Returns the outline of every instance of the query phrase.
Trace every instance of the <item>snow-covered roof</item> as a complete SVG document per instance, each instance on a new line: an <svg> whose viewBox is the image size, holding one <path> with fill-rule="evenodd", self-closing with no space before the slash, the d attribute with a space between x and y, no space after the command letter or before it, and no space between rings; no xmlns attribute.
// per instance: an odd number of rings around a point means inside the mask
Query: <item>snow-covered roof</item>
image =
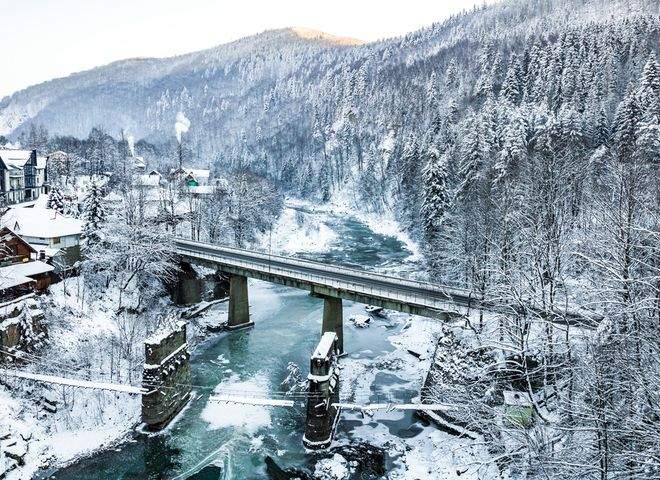
<svg viewBox="0 0 660 480"><path fill-rule="evenodd" d="M33 262L20 263L0 268L0 290L2 290L22 285L28 284L34 281L30 276L46 273L53 271L54 267L43 262L39 261L31 261Z"/></svg>
<svg viewBox="0 0 660 480"><path fill-rule="evenodd" d="M186 168L186 171L190 174L191 174L196 178L209 178L210 176L210 170L206 169L192 169Z"/></svg>
<svg viewBox="0 0 660 480"><path fill-rule="evenodd" d="M55 256L59 253L61 249L59 248L53 248L46 245L39 244L35 243L31 243L30 246L38 252L39 252L43 251L47 258L52 258Z"/></svg>
<svg viewBox="0 0 660 480"><path fill-rule="evenodd" d="M210 169L196 169L184 166L180 169L176 168L177 169L172 169L170 173L173 174L180 173L182 169L186 175L191 175L197 179L204 178L208 179L210 176Z"/></svg>
<svg viewBox="0 0 660 480"><path fill-rule="evenodd" d="M142 156L135 156L134 159L134 164L136 167L143 168L147 165L146 164Z"/></svg>
<svg viewBox="0 0 660 480"><path fill-rule="evenodd" d="M28 160L30 157L32 152L31 150L11 149L0 149L0 156L4 159L21 159Z"/></svg>
<svg viewBox="0 0 660 480"><path fill-rule="evenodd" d="M38 261L32 261L14 264L6 267L0 267L0 277L16 277L23 276L27 277L50 272L54 270L53 266L37 260Z"/></svg>
<svg viewBox="0 0 660 480"><path fill-rule="evenodd" d="M1 149L0 152L0 157L7 166L11 165L17 167L23 167L30 158L32 152L29 150L27 150Z"/></svg>
<svg viewBox="0 0 660 480"><path fill-rule="evenodd" d="M66 217L51 209L34 207L35 208L15 208L11 209L4 215L0 221L0 225L6 226L19 235L29 237L33 237L50 238L81 234L82 230L82 221L77 219Z"/></svg>
<svg viewBox="0 0 660 480"><path fill-rule="evenodd" d="M158 175L144 174L139 176L136 183L142 186L147 186L156 187L160 185L160 176Z"/></svg>
<svg viewBox="0 0 660 480"><path fill-rule="evenodd" d="M2 272L0 272L0 291L15 287L17 286L29 284L36 281L28 277L12 277L4 276Z"/></svg>

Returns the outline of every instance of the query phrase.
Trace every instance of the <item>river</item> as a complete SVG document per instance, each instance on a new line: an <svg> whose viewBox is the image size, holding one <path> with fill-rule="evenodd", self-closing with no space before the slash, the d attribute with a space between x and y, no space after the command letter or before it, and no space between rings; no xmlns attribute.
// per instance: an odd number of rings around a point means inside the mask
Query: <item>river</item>
<svg viewBox="0 0 660 480"><path fill-rule="evenodd" d="M229 479L267 479L265 459L270 456L282 468L303 468L313 472L314 463L329 454L305 453L301 443L305 419L303 407L285 408L256 407L210 403L208 398L216 387L246 393L253 391L275 395L284 389L280 383L286 378L289 361L298 364L304 378L308 372L309 357L320 337L323 302L309 296L306 292L257 281L250 281L249 290L252 318L256 325L252 330L217 335L207 340L196 349L191 359L194 399L172 427L157 435L137 433L114 449L97 453L55 473L50 478L59 480L158 479L176 480L190 478ZM375 401L385 396L407 403L417 394L417 385L404 376L392 374L382 357L395 348L389 338L403 327L408 316L391 313L388 318L372 320L370 328L357 328L347 320L354 314L366 314L363 305L344 302L345 348L348 355L342 361L342 397L362 402ZM306 258L351 266L378 268L400 265L402 269L414 268L405 245L394 237L377 234L355 218L325 214L322 221L336 233L336 238L324 252L300 254ZM336 436L338 444L346 446L370 440L364 429L375 421L352 413L343 413ZM373 430L403 438L417 435L422 429L410 413L385 416ZM391 469L396 456L387 454L382 462L385 469ZM227 310L224 304L207 315L221 315ZM382 478L381 474L373 472L362 478ZM371 361L383 364L375 369L367 369ZM299 215L314 215L300 211Z"/></svg>

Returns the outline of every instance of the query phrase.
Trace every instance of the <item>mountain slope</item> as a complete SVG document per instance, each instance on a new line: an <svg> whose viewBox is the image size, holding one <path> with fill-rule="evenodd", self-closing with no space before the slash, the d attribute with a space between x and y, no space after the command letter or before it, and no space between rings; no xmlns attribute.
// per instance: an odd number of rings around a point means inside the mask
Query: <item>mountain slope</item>
<svg viewBox="0 0 660 480"><path fill-rule="evenodd" d="M112 133L123 127L141 136L151 133L143 127L145 123L144 113L158 96L181 95L182 107L189 101L185 92L197 88L208 91L208 86L237 94L245 85L241 86L241 72L249 72L249 83L258 84L275 81L305 66L312 68L328 52L359 44L358 40L341 38L306 29L283 29L270 31L207 50L164 59L147 58L128 59L33 86L0 101L0 134L9 134L30 121L43 124L54 133L85 136L93 125L103 125Z"/></svg>

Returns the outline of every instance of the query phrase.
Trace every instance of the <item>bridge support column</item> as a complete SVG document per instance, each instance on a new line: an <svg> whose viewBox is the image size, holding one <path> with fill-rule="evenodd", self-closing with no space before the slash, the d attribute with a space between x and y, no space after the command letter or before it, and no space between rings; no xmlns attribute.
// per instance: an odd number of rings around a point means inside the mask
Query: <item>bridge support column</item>
<svg viewBox="0 0 660 480"><path fill-rule="evenodd" d="M343 336L343 310L342 299L331 297L324 297L324 303L322 327L322 334L329 332L334 332L337 336L337 346L339 354L344 353Z"/></svg>
<svg viewBox="0 0 660 480"><path fill-rule="evenodd" d="M247 277L231 274L229 280L229 295L228 322L227 329L234 330L251 327L255 323L250 321Z"/></svg>
<svg viewBox="0 0 660 480"><path fill-rule="evenodd" d="M169 423L184 407L187 403L191 392L189 358L186 335L186 322L180 322L174 331L165 336L159 335L145 341L145 362L143 376L143 386L149 393L144 394L142 398L142 420L148 430L156 431L166 427Z"/></svg>
<svg viewBox="0 0 660 480"><path fill-rule="evenodd" d="M306 426L303 441L305 447L311 449L321 449L330 447L339 417L340 409L332 404L339 403L339 379L337 366L338 350L338 339L335 333L328 332L323 334L322 338L311 357L310 364L310 372L308 376L308 393L306 415Z"/></svg>

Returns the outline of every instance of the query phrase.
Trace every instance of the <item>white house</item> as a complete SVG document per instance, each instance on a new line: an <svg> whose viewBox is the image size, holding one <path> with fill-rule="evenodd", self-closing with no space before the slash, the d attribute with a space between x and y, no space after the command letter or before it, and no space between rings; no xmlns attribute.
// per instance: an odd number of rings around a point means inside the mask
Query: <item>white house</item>
<svg viewBox="0 0 660 480"><path fill-rule="evenodd" d="M0 226L6 226L19 235L39 252L43 252L47 258L58 257L59 262L71 265L80 258L80 238L82 233L83 221L77 219L66 217L51 209L34 207L36 208L10 208L0 221Z"/></svg>

